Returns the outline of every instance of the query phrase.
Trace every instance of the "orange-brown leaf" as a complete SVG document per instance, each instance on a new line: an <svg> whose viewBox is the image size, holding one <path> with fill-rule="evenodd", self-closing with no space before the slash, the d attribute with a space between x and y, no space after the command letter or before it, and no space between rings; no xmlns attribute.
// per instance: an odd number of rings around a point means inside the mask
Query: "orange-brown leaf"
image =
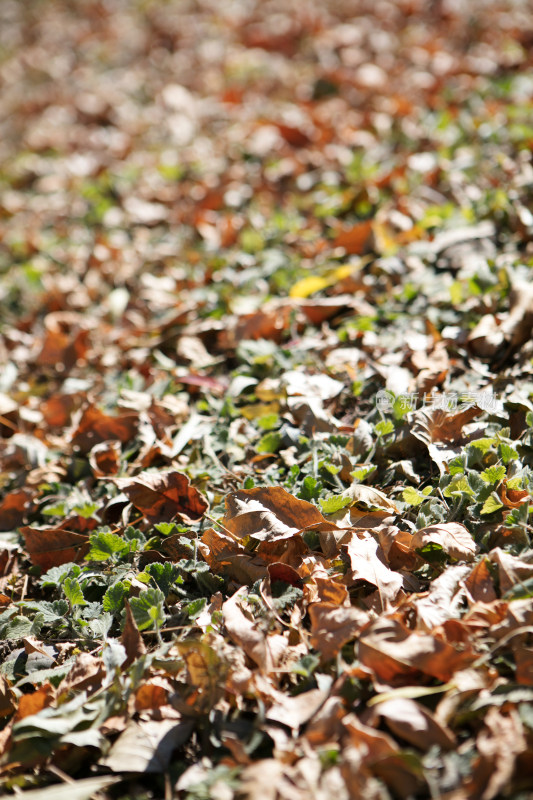
<svg viewBox="0 0 533 800"><path fill-rule="evenodd" d="M21 532L24 537L26 550L32 563L41 567L44 572L54 566L59 566L65 563L80 561L87 553L89 549L89 539L88 534L71 530L71 525L75 526L80 518L74 518L66 520L56 527L40 529L28 526L21 528Z"/></svg>
<svg viewBox="0 0 533 800"><path fill-rule="evenodd" d="M431 635L411 632L398 621L381 617L367 630L359 641L359 657L362 664L374 672L378 680L391 685L416 681L420 673L445 682L450 680L456 670L464 668L475 660L475 654L468 650L459 651L446 642Z"/></svg>
<svg viewBox="0 0 533 800"><path fill-rule="evenodd" d="M208 503L200 492L190 484L188 477L184 474L176 471L155 473L143 472L133 478L114 478L113 482L124 492L133 504L145 517L152 524L165 521L170 521L177 517L183 520L199 520L208 508Z"/></svg>
<svg viewBox="0 0 533 800"><path fill-rule="evenodd" d="M235 491L226 498L226 513L223 521L224 527L236 536L242 539L250 536L261 541L267 541L290 538L309 526L326 521L318 509L309 502L294 497L280 486Z"/></svg>

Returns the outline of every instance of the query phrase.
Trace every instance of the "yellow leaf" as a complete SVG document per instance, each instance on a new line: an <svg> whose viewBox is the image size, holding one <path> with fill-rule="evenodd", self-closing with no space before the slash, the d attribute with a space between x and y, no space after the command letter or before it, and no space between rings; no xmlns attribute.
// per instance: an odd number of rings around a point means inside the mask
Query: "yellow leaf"
<svg viewBox="0 0 533 800"><path fill-rule="evenodd" d="M291 287L289 294L290 297L295 298L306 298L315 293L327 287L332 283L330 278L315 276L309 276L299 281Z"/></svg>

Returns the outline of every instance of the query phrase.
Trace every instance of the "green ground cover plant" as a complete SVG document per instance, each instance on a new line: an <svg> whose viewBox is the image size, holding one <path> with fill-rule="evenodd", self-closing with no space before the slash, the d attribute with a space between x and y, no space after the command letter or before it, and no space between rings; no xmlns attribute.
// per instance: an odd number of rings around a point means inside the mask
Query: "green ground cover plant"
<svg viewBox="0 0 533 800"><path fill-rule="evenodd" d="M533 11L521 0L379 0L232 0L3 0L0 10L0 791L6 797L124 800L324 800L527 799L533 787L533 282Z"/></svg>

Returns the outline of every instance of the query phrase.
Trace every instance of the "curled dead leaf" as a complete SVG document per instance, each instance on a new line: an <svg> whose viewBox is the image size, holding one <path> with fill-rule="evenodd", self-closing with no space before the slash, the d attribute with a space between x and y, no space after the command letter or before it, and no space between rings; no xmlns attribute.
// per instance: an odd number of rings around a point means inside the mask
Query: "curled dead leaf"
<svg viewBox="0 0 533 800"><path fill-rule="evenodd" d="M413 549L419 550L429 544L436 544L442 547L445 553L456 560L461 560L472 561L477 551L477 546L471 535L465 527L458 523L441 523L416 531L413 535L411 543Z"/></svg>
<svg viewBox="0 0 533 800"><path fill-rule="evenodd" d="M185 474L175 471L167 472L143 472L133 478L114 478L110 479L124 492L134 505L146 518L152 524L165 521L169 521L177 517L181 519L190 521L199 520L208 508L208 503L200 492L190 484L189 478Z"/></svg>
<svg viewBox="0 0 533 800"><path fill-rule="evenodd" d="M409 631L397 620L382 617L365 630L358 644L359 658L363 665L372 670L380 682L391 685L403 685L409 682L416 682L420 673L445 682L449 681L456 670L464 668L475 660L475 654L469 650L458 651L451 645L432 635Z"/></svg>
<svg viewBox="0 0 533 800"><path fill-rule="evenodd" d="M308 526L327 522L315 505L295 497L280 486L234 491L226 499L226 513L222 521L223 526L232 534L241 539L250 536L261 541L268 541L292 537Z"/></svg>
<svg viewBox="0 0 533 800"><path fill-rule="evenodd" d="M331 602L320 602L309 605L309 615L311 622L311 645L321 653L322 660L326 662L333 658L342 648L346 643L355 638L358 633L368 624L370 617L368 613L352 607L340 607L336 604Z"/></svg>

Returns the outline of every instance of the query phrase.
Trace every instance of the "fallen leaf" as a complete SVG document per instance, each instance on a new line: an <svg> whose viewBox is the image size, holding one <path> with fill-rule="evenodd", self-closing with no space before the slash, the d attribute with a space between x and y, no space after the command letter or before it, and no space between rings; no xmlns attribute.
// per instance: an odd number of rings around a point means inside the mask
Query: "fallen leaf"
<svg viewBox="0 0 533 800"><path fill-rule="evenodd" d="M274 666L271 653L268 647L266 636L258 624L244 614L240 606L240 600L244 598L246 593L246 588L242 587L222 605L222 610L225 626L229 636L233 642L243 649L246 654L251 658L262 671L269 673Z"/></svg>
<svg viewBox="0 0 533 800"><path fill-rule="evenodd" d="M342 648L348 642L356 637L370 621L370 617L368 613L352 607L340 607L334 603L327 602L312 603L309 607L309 615L311 622L311 645L320 652L323 661L326 662L333 658Z"/></svg>
<svg viewBox="0 0 533 800"><path fill-rule="evenodd" d="M302 579L298 572L292 567L282 562L274 562L269 564L267 568L271 581L280 581L288 583L293 586L302 586Z"/></svg>
<svg viewBox="0 0 533 800"><path fill-rule="evenodd" d="M50 683L46 682L41 685L36 691L30 694L23 694L20 698L15 718L16 722L26 717L37 713L50 705L55 701L57 692Z"/></svg>
<svg viewBox="0 0 533 800"><path fill-rule="evenodd" d="M60 688L60 693L68 695L72 692L78 693L84 691L90 694L100 688L105 675L104 665L102 659L87 653L81 653L77 656L73 665L61 683Z"/></svg>
<svg viewBox="0 0 533 800"><path fill-rule="evenodd" d="M497 595L492 575L488 565L490 563L487 558L482 558L473 568L465 580L465 586L471 596L475 601L489 603L497 600Z"/></svg>
<svg viewBox="0 0 533 800"><path fill-rule="evenodd" d="M166 770L173 754L174 750L183 745L188 741L194 726L193 721L186 721L164 720L157 721L144 720L136 721L131 720L124 732L120 734L107 755L99 760L100 765L108 768L113 772L138 773L161 773Z"/></svg>
<svg viewBox="0 0 533 800"><path fill-rule="evenodd" d="M451 731L440 723L428 709L411 699L405 698L398 698L384 701L375 706L376 713L384 720L392 733L425 752L432 747L437 747L447 750L454 748L456 744L455 738Z"/></svg>
<svg viewBox="0 0 533 800"><path fill-rule="evenodd" d="M341 549L346 552L349 558L350 568L345 577L346 584L350 586L359 581L364 581L376 587L379 595L381 609L384 609L397 598L404 585L404 578L401 574L390 569L384 562L384 556L379 544L368 532L352 532L349 540L343 543Z"/></svg>
<svg viewBox="0 0 533 800"><path fill-rule="evenodd" d="M475 660L475 654L469 650L460 651L432 635L409 631L399 621L382 617L365 630L358 643L358 655L362 664L373 671L379 681L385 684L398 685L415 682L420 673L445 682L449 681L456 670L464 668Z"/></svg>
<svg viewBox="0 0 533 800"><path fill-rule="evenodd" d="M0 675L0 717L9 716L16 707L16 695L7 679L2 675Z"/></svg>
<svg viewBox="0 0 533 800"><path fill-rule="evenodd" d="M6 531L13 530L21 525L25 516L30 508L33 496L33 492L26 489L19 489L6 494L0 504L0 531Z"/></svg>
<svg viewBox="0 0 533 800"><path fill-rule="evenodd" d="M501 791L509 784L517 763L517 758L526 748L525 732L517 710L512 707L504 712L495 707L490 707L483 720L483 727L476 737L476 745L479 755L473 766L473 772L471 777L467 782L466 787L471 796L475 796L485 800L492 800L500 795Z"/></svg>
<svg viewBox="0 0 533 800"><path fill-rule="evenodd" d="M177 517L185 521L192 521L200 519L208 508L208 504L201 493L191 485L187 476L177 471L171 472L143 472L133 478L114 478L110 479L123 491L133 504L146 518L152 524L170 521Z"/></svg>
<svg viewBox="0 0 533 800"><path fill-rule="evenodd" d="M98 793L112 786L118 779L113 777L105 776L79 779L72 783L60 784L38 789L28 790L24 792L25 797L31 800L89 800Z"/></svg>
<svg viewBox="0 0 533 800"><path fill-rule="evenodd" d="M71 444L85 454L89 453L95 445L110 441L118 441L124 443L131 441L137 432L138 424L138 414L130 412L125 412L116 416L109 416L93 405L89 405L83 411L71 438Z"/></svg>
<svg viewBox="0 0 533 800"><path fill-rule="evenodd" d="M359 255L365 251L370 243L373 230L373 223L369 220L357 223L348 229L345 228L338 231L333 242L333 247L342 247L349 254Z"/></svg>
<svg viewBox="0 0 533 800"><path fill-rule="evenodd" d="M70 530L70 525L79 525L79 518L66 520L55 528L44 528L22 527L20 531L24 537L26 549L33 564L40 566L43 572L53 567L69 562L81 561L90 549L88 533L80 533Z"/></svg>
<svg viewBox="0 0 533 800"><path fill-rule="evenodd" d="M442 547L445 553L456 560L464 560L469 561L473 560L477 551L477 546L468 530L462 525L458 523L441 523L424 528L417 531L413 534L412 541L412 548L418 550L430 544L437 544Z"/></svg>
<svg viewBox="0 0 533 800"><path fill-rule="evenodd" d="M221 524L232 534L240 539L250 536L261 541L268 541L288 538L294 536L304 529L317 523L326 523L325 518L315 506L308 502L294 497L280 486L237 491L229 494L226 500L226 512Z"/></svg>
<svg viewBox="0 0 533 800"><path fill-rule="evenodd" d="M327 692L320 689L312 689L294 697L287 696L283 696L281 702L271 706L266 713L266 720L273 721L285 725L291 728L296 732L305 724L310 720L323 704L327 696Z"/></svg>
<svg viewBox="0 0 533 800"><path fill-rule="evenodd" d="M129 604L126 600L125 605L125 611L126 617L120 640L126 652L126 659L122 666L122 669L129 667L136 659L146 653L146 648Z"/></svg>
<svg viewBox="0 0 533 800"><path fill-rule="evenodd" d="M226 534L218 532L211 528L205 531L198 546L203 558L215 573L221 573L241 584L251 584L260 579L264 578L267 573L267 564L262 558L249 552L231 537Z"/></svg>
<svg viewBox="0 0 533 800"><path fill-rule="evenodd" d="M120 468L120 461L121 449L120 442L116 441L104 442L98 443L92 448L89 454L89 462L96 478L100 477L116 475Z"/></svg>
<svg viewBox="0 0 533 800"><path fill-rule="evenodd" d="M168 697L172 687L162 678L154 677L139 687L135 693L135 708L137 712L156 709L164 705L168 702Z"/></svg>

